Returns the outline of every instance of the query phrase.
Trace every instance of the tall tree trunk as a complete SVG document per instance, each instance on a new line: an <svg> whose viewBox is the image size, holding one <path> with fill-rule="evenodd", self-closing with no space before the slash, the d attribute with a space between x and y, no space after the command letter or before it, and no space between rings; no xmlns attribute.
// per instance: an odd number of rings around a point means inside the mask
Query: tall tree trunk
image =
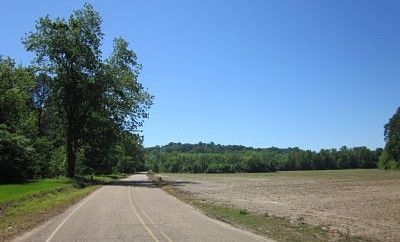
<svg viewBox="0 0 400 242"><path fill-rule="evenodd" d="M67 132L67 145L66 143L67 149L67 177L73 178L74 176L75 178L76 157L76 146L74 140L74 139L72 136L72 132Z"/></svg>

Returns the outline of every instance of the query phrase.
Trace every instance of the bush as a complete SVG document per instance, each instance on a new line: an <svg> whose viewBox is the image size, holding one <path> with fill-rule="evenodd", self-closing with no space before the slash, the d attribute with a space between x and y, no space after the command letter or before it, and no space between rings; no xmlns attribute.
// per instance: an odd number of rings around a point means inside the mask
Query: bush
<svg viewBox="0 0 400 242"><path fill-rule="evenodd" d="M0 124L0 183L19 182L32 178L33 174L32 170L32 166L34 162L34 150L29 139L21 135L16 134L8 131L5 125Z"/></svg>
<svg viewBox="0 0 400 242"><path fill-rule="evenodd" d="M379 157L378 166L378 168L383 169L389 170L398 169L400 168L398 164L394 159L390 158L386 150L385 149Z"/></svg>
<svg viewBox="0 0 400 242"><path fill-rule="evenodd" d="M35 155L35 162L33 165L34 179L38 178L51 177L51 175L49 169L49 163L51 162L52 154L54 147L52 142L48 139L43 137L38 137L34 143Z"/></svg>
<svg viewBox="0 0 400 242"><path fill-rule="evenodd" d="M62 146L57 148L52 151L51 157L49 165L49 169L51 176L60 176L64 175L66 163L66 155L65 148Z"/></svg>

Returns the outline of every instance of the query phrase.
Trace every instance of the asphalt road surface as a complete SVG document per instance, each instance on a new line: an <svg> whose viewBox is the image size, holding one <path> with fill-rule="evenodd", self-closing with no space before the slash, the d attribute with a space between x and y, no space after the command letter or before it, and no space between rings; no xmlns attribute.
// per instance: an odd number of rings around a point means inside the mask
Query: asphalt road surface
<svg viewBox="0 0 400 242"><path fill-rule="evenodd" d="M35 229L20 236L14 241L38 241L42 242L57 241L147 241L230 241L239 241L243 242L250 241L269 241L261 237L219 221L209 218L190 206L185 204L158 188L152 185L145 174L138 174L122 180L116 184L104 186L90 195L85 199L62 214L52 219Z"/></svg>

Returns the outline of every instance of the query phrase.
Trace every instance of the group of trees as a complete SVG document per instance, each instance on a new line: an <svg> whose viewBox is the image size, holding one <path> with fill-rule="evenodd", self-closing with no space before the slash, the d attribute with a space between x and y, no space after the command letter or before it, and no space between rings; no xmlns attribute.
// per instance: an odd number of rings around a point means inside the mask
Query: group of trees
<svg viewBox="0 0 400 242"><path fill-rule="evenodd" d="M279 170L311 170L334 169L365 168L376 168L378 159L382 152L382 149L370 150L365 147L359 147L351 148L343 147L339 150L333 149L323 149L318 152L296 148L281 149L273 147L264 149L231 145L226 146L212 143L185 144L177 143L171 143L165 146L146 148L146 166L149 170L164 172L218 173L227 172L273 172Z"/></svg>
<svg viewBox="0 0 400 242"><path fill-rule="evenodd" d="M137 169L144 169L144 154L141 137L137 131L148 114L153 98L137 79L142 66L137 63L136 53L128 48L128 43L122 38L115 38L112 54L104 60L101 51L101 43L103 36L101 29L101 18L91 5L86 4L83 9L75 11L68 19L43 17L36 22L35 29L24 37L23 42L27 50L35 54L35 60L31 66L18 65L10 58L0 56L0 182L13 182L27 179L63 175L73 177L77 174L123 172L131 172Z"/></svg>

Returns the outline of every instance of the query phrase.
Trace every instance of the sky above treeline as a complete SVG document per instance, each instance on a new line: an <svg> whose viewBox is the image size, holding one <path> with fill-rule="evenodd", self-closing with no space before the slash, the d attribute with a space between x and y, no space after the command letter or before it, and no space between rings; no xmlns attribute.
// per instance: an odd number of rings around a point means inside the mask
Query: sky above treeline
<svg viewBox="0 0 400 242"><path fill-rule="evenodd" d="M144 146L162 145L171 142L196 143L200 141L261 147L298 147L306 149L337 148L344 146L364 146L375 148L384 146L383 127L400 105L400 1L341 0L337 1L266 1L262 0L224 1L179 1L142 0L138 1L89 1L102 16L104 33L103 50L105 58L111 51L113 38L121 36L129 41L144 69L139 78L155 97L153 106L143 128ZM33 56L24 50L21 40L25 33L33 30L35 20L47 14L51 17L68 17L73 10L83 7L84 1L23 1L16 0L0 2L0 55L13 57L20 64L29 64Z"/></svg>

